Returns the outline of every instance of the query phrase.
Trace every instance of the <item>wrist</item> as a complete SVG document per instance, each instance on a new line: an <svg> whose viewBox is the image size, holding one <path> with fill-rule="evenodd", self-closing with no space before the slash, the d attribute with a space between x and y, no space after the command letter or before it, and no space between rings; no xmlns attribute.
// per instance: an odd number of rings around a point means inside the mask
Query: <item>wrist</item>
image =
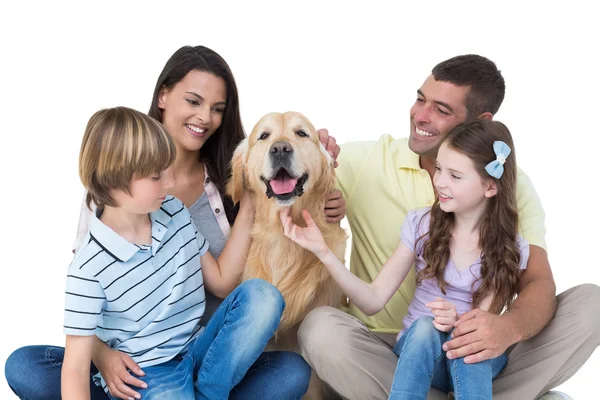
<svg viewBox="0 0 600 400"><path fill-rule="evenodd" d="M333 255L330 249L325 245L322 249L315 253L315 254L319 259L319 260L325 264L327 264L328 259Z"/></svg>
<svg viewBox="0 0 600 400"><path fill-rule="evenodd" d="M500 316L500 320L504 323L505 326L504 331L506 336L509 340L510 345L508 346L515 344L519 342L523 339L523 333L519 329L519 325L510 313L506 313Z"/></svg>

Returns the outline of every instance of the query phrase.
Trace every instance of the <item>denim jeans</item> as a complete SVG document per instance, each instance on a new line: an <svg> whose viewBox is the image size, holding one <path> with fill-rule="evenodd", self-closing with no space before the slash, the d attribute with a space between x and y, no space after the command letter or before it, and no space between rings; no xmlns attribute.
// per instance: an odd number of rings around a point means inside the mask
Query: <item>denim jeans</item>
<svg viewBox="0 0 600 400"><path fill-rule="evenodd" d="M433 387L445 392L454 391L455 398L459 400L492 400L492 380L499 374L506 364L508 359L506 353L493 359L473 364L465 364L463 358L448 360L442 348L444 342L450 340L450 333L438 331L433 325L433 317L422 317L414 322L398 341L393 350L399 357L389 399L400 400L414 400L419 399L426 400L429 388Z"/></svg>
<svg viewBox="0 0 600 400"><path fill-rule="evenodd" d="M307 390L311 372L310 367L299 355L289 352L262 352L278 325L284 304L281 294L271 285L261 280L256 279L242 283L221 304L208 323L203 333L198 337L181 353L173 359L162 364L144 368L145 376L139 378L148 384L148 389L134 388L144 399L163 398L192 399L299 399ZM5 372L10 388L22 399L40 399L60 398L60 378L64 348L49 346L29 346L16 350L6 362ZM107 400L107 396L102 389L90 382L92 398ZM98 372L92 365L91 376Z"/></svg>

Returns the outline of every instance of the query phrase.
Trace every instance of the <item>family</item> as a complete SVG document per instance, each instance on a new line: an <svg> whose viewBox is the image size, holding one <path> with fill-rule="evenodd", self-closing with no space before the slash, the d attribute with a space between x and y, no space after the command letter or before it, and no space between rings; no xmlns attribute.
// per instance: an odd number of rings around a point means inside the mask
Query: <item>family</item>
<svg viewBox="0 0 600 400"><path fill-rule="evenodd" d="M4 370L9 387L20 399L301 399L307 391L312 372L325 383L330 398L359 399L445 399L450 391L459 399L537 399L575 374L600 344L600 317L593 307L600 302L600 287L588 283L558 294L546 253L544 210L530 179L517 166L516 150L508 127L493 119L504 99L505 79L492 61L479 55L460 55L441 62L427 75L410 110L410 137L398 139L385 135L377 140L339 144L324 128L318 131L320 142L335 160L337 188L328 195L322 212L331 224L347 217L353 236L349 271L326 245L321 231L306 210L302 226L295 224L284 206L280 214L284 235L319 258L349 301L346 307L317 307L304 318L297 335L300 352L264 351L277 329L286 304L277 288L257 278L240 283L251 242L254 208L252 193L245 193L237 205L225 194L234 151L244 138L235 79L225 60L209 48L184 46L171 56L158 78L148 115L123 107L100 110L89 119L83 138L79 160L79 176L86 190L72 262L67 271L64 320L65 346L26 346L11 353Z"/></svg>

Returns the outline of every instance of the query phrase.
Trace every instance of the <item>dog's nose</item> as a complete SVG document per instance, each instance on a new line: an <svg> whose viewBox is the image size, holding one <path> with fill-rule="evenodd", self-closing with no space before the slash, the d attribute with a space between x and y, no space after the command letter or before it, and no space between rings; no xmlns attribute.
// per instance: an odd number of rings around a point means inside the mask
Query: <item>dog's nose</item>
<svg viewBox="0 0 600 400"><path fill-rule="evenodd" d="M274 143L273 143L270 149L271 156L276 156L283 157L291 155L292 152L293 154L293 149L290 143L286 141L278 141Z"/></svg>

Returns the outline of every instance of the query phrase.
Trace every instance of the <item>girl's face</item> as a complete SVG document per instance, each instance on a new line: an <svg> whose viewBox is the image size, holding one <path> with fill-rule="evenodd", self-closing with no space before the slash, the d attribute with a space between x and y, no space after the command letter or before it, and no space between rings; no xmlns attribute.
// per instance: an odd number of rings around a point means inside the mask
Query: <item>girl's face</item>
<svg viewBox="0 0 600 400"><path fill-rule="evenodd" d="M434 176L433 182L439 197L440 208L445 212L464 213L470 214L476 217L480 216L485 209L487 199L495 195L497 191L496 185L492 179L483 179L476 170L472 161L469 157L451 148L444 142L441 146L437 155L436 166L437 171Z"/></svg>
<svg viewBox="0 0 600 400"><path fill-rule="evenodd" d="M158 107L163 110L163 123L171 135L179 151L198 151L222 123L222 119L226 104L226 85L224 80L210 73L193 69L180 81L171 88L160 93L158 101Z"/></svg>

